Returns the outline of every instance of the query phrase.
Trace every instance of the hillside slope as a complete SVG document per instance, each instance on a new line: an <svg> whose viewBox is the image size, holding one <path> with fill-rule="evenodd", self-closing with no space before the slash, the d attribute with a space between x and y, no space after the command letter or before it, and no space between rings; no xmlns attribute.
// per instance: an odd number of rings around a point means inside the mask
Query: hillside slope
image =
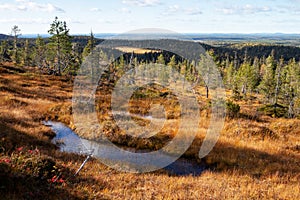
<svg viewBox="0 0 300 200"><path fill-rule="evenodd" d="M239 116L227 119L222 133L217 144L208 156L201 160L207 165L207 170L198 176L179 176L169 173L164 170L143 174L134 174L119 172L104 165L94 158L89 161L77 177L72 177L85 158L76 154L62 153L50 141L54 134L49 128L42 125L41 121L48 119L64 122L68 125L71 121L71 113L72 82L65 78L40 74L33 68L17 67L10 63L0 64L0 199L126 199L258 199L300 199L300 121L296 119L275 119L256 112L256 108L260 106L259 101L246 102L242 101L238 102L242 108ZM201 129L198 137L187 153L189 157L194 157L198 152L201 145L201 139L205 132ZM201 128L207 128L208 124L204 121Z"/></svg>

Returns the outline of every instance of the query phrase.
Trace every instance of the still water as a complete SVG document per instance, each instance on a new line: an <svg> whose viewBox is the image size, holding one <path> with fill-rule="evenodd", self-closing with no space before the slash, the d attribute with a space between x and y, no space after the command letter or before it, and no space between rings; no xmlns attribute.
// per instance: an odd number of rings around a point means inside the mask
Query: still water
<svg viewBox="0 0 300 200"><path fill-rule="evenodd" d="M125 154L123 155L120 153L112 153L116 149L110 145L104 143L100 143L93 141L81 138L74 132L70 128L63 124L58 122L47 121L43 124L50 127L55 132L56 136L51 140L54 144L58 145L61 151L66 152L75 153L83 155L91 155L101 160L107 160L118 161L123 162ZM190 160L183 158L178 158L175 162L163 168L171 174L176 175L192 175L196 176L201 174L201 173L208 168L204 164L200 164L194 160ZM125 160L128 161L128 159Z"/></svg>

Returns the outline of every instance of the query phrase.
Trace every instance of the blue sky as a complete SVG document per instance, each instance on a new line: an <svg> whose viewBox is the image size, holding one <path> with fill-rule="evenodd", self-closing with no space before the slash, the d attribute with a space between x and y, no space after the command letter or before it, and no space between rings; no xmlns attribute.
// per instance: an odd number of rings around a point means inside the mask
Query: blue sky
<svg viewBox="0 0 300 200"><path fill-rule="evenodd" d="M300 33L300 0L102 0L9 0L0 0L0 33L9 34L13 25L18 25L23 34L35 33L45 34L49 28L49 24L54 20L55 16L67 22L72 34L83 33L89 33L91 29L96 33L122 33L136 29L147 28L161 28L182 33L274 33L278 32L285 33Z"/></svg>

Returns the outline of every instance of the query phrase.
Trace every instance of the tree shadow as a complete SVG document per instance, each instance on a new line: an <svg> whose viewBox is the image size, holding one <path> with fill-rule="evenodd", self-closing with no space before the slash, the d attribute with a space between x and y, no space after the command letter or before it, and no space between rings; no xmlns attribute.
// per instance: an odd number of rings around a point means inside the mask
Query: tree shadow
<svg viewBox="0 0 300 200"><path fill-rule="evenodd" d="M298 177L300 180L300 159L299 154L294 154L290 152L293 150L286 150L276 153L261 151L253 148L236 146L230 143L218 141L210 153L199 161L198 153L202 144L202 139L196 138L191 146L180 159L185 159L194 164L176 163L167 167L166 172L173 176L198 176L206 171L223 172L228 173L233 172L257 178L275 175L281 177L285 176L290 177ZM254 137L258 140L266 140L280 143L280 141L267 127L264 134L259 131L259 135L250 135L251 138Z"/></svg>
<svg viewBox="0 0 300 200"><path fill-rule="evenodd" d="M239 118L241 119L250 120L258 122L264 123L268 122L264 119L263 119L258 115L253 115L246 113L239 113L235 118L239 119Z"/></svg>
<svg viewBox="0 0 300 200"><path fill-rule="evenodd" d="M16 172L15 169L8 165L0 163L0 199L21 199L38 199L38 200L46 198L47 199L86 199L75 194L72 194L66 189L62 186L51 184L46 180L41 180L40 178L36 177L26 174Z"/></svg>
<svg viewBox="0 0 300 200"><path fill-rule="evenodd" d="M265 152L250 148L242 148L234 146L228 143L218 142L210 154L203 159L207 166L211 166L214 171L223 171L234 170L242 174L247 175L258 178L262 176L274 175L283 176L299 176L300 172L300 161L299 156L286 153L283 152L279 154L273 154Z"/></svg>
<svg viewBox="0 0 300 200"><path fill-rule="evenodd" d="M171 176L200 176L204 171L212 169L206 163L202 162L196 162L198 161L194 159L190 159L182 157L181 157L174 162L167 166L163 168L163 172L161 173L167 173Z"/></svg>
<svg viewBox="0 0 300 200"><path fill-rule="evenodd" d="M83 156L71 154L67 155L58 151L56 146L49 141L43 141L33 136L27 134L14 128L10 125L3 122L3 116L0 120L0 191L0 199L71 199L87 199L91 196L80 190L81 191L74 190L73 185L79 182L84 181L92 185L97 185L104 188L106 183L96 180L92 177L85 177L85 181L79 176L73 177L75 172L66 167L62 167L57 161L60 160L62 161L83 162L84 158ZM28 151L20 152L17 149L21 147L28 148L35 148L39 149L40 154L22 158ZM63 182L51 182L52 175L59 175L63 178ZM20 153L21 158L17 158L19 161L13 161L15 155L19 156ZM60 171L51 172L56 169L53 166L59 167ZM32 173L35 169L39 171Z"/></svg>
<svg viewBox="0 0 300 200"><path fill-rule="evenodd" d="M11 153L13 151L17 148L24 146L33 147L44 149L56 148L55 147L55 145L48 142L37 139L37 138L15 129L11 126L8 124L2 122L3 118L4 117L0 117L0 137L3 142L0 143L3 147L7 153Z"/></svg>
<svg viewBox="0 0 300 200"><path fill-rule="evenodd" d="M194 153L186 154L175 162L165 167L162 173L166 173L172 176L198 176L206 170L222 171L231 170L237 171L243 174L247 174L251 176L258 177L264 175L277 174L288 175L300 173L299 158L292 155L283 153L279 154L273 154L249 148L243 148L219 141L209 155L208 155L199 162L195 158L201 147L201 139L196 139L192 145L193 149L190 151ZM256 132L251 132L249 137L255 137L261 140L267 139L268 140L276 140L278 139L276 134L266 127L259 127ZM76 154L69 154L75 156L70 159L82 159L82 157L77 157ZM61 157L56 157L59 159L67 159L66 155ZM257 128L254 124L252 129ZM191 159L192 154L195 156Z"/></svg>
<svg viewBox="0 0 300 200"><path fill-rule="evenodd" d="M1 65L2 70L3 74L9 75L11 74L18 73L19 75L23 74L22 77L18 77L17 79L0 78L0 81L2 84L0 88L0 91L6 92L13 93L15 97L27 98L32 99L42 99L54 101L54 102L67 100L71 98L67 95L63 93L67 93L71 92L71 88L70 81L64 77L53 77L49 76L49 77L43 79L36 74L35 73L34 78L29 77L31 76L26 76L26 71L20 68L6 65ZM59 88L52 88L52 85L48 84L44 80L53 82L58 82ZM43 90L41 90L37 87L43 86ZM60 92L53 92L54 89ZM44 86L47 85L47 87Z"/></svg>

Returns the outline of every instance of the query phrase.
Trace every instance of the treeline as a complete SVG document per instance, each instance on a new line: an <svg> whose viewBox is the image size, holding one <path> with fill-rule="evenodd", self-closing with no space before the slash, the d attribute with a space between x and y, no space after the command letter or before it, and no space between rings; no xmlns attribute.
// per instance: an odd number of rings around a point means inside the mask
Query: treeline
<svg viewBox="0 0 300 200"><path fill-rule="evenodd" d="M250 100L258 96L262 97L265 109L269 114L278 117L284 116L292 118L300 115L300 66L299 59L300 49L295 47L271 46L257 46L237 48L214 47L204 44L202 44L219 69L224 82L225 87L232 92L232 98L236 100L243 99ZM0 62L10 61L25 66L37 66L42 72L55 75L64 75L73 76L81 65L83 61L102 40L94 38L93 32L89 37L80 36L74 37L70 36L66 22L59 21L57 17L50 25L48 32L52 37L46 38L38 37L35 39L20 39L21 30L16 25L12 29L12 36L2 40L0 47ZM115 82L126 70L143 63L153 63L164 64L184 75L188 81L197 82L206 88L206 96L209 97L206 77L199 78L199 73L196 66L207 67L207 63L209 63L205 57L200 58L199 64L194 61L189 62L179 56L167 51L153 51L153 52L141 54L129 53L125 53L118 58L111 58L111 55L102 55L111 61L110 68ZM167 73L162 70L159 72L162 79L172 79L172 77L167 77Z"/></svg>
<svg viewBox="0 0 300 200"><path fill-rule="evenodd" d="M88 55L94 47L104 40L94 39L92 32L90 37L78 36L74 37L70 35L66 22L59 21L57 16L51 25L50 23L50 28L47 32L52 36L48 38L43 38L39 36L35 39L29 39L19 38L21 31L18 26L14 26L9 37L3 36L0 46L0 62L13 62L25 66L35 66L45 73L59 75L75 75L77 70L81 64L84 57Z"/></svg>
<svg viewBox="0 0 300 200"><path fill-rule="evenodd" d="M292 118L299 115L300 101L300 64L294 57L286 62L283 58L276 60L274 56L274 52L273 50L267 58L258 58L250 59L245 58L241 64L237 64L237 61L228 59L222 60L219 66L223 74L224 82L227 88L232 91L232 97L236 99L240 99L242 98L247 99L252 97L254 93L262 95L264 99L264 103L269 110L269 113L275 116L284 116Z"/></svg>
<svg viewBox="0 0 300 200"><path fill-rule="evenodd" d="M263 106L261 110L274 117L285 117L292 118L300 116L300 62L293 58L287 61L284 58L276 59L274 49L266 58L265 56L252 58L245 53L244 57L240 63L237 58L230 58L229 56L225 59L220 59L212 49L207 51L208 57L204 55L200 55L200 61L189 61L171 53L164 51L153 53L146 60L142 59L145 55L128 54L124 54L111 63L110 74L116 74L113 81L118 80L124 72L135 66L145 63L153 63L166 65L182 74L187 80L198 84L206 88L206 92L205 96L209 99L209 92L208 83L211 77L201 77L202 72L207 72L212 71L213 66L210 61L211 57L221 73L225 87L231 91L231 98L237 101L242 99L251 101L255 98L259 98ZM162 68L159 72L159 78L166 82L173 79ZM103 56L109 60L109 55L103 55Z"/></svg>
<svg viewBox="0 0 300 200"><path fill-rule="evenodd" d="M237 45L237 44L229 46L223 46L219 47L209 45L204 43L199 43L207 50L213 50L216 56L219 60L224 60L228 57L231 59L236 59L240 63L244 61L245 55L246 54L248 58L253 59L256 57L259 58L265 58L269 56L272 52L273 50L274 57L277 61L281 58L282 58L286 61L290 60L291 59L295 57L296 61L300 61L300 47L279 45L262 44L242 43Z"/></svg>

